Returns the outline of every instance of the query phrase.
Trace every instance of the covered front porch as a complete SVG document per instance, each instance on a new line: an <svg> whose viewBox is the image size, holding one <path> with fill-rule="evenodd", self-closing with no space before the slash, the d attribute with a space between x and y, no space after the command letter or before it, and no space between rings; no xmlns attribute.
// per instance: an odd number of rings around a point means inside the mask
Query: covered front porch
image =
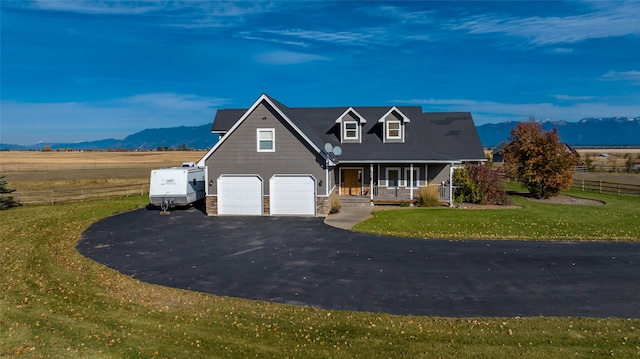
<svg viewBox="0 0 640 359"><path fill-rule="evenodd" d="M345 196L368 198L371 204L415 203L421 191L424 187L437 186L439 199L453 207L451 182L453 171L459 164L458 162L439 162L437 163L395 163L341 164L336 172L339 194Z"/></svg>

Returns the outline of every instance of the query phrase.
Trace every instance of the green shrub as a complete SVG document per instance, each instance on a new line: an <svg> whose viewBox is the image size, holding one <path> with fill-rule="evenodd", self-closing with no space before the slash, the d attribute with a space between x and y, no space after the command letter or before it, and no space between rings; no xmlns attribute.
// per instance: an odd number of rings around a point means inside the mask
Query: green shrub
<svg viewBox="0 0 640 359"><path fill-rule="evenodd" d="M453 177L453 181L456 188L454 192L454 202L459 203L466 202L480 204L494 204L503 205L510 204L510 200L505 191L502 181L502 175L499 168L488 167L482 164L468 164L463 168L459 168L454 171Z"/></svg>

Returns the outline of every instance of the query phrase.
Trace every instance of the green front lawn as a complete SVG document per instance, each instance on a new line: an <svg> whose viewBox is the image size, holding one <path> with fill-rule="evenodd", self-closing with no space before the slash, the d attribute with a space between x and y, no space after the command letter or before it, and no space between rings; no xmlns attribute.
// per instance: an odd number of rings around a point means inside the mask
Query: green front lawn
<svg viewBox="0 0 640 359"><path fill-rule="evenodd" d="M522 208L498 209L420 208L402 210L374 211L374 218L357 225L352 229L361 232L422 238L473 239L521 239L544 240L605 240L636 241L640 240L640 196L621 196L574 191L565 192L565 194L604 201L604 205L594 206L566 204L566 205L532 202L521 196L513 196L513 204Z"/></svg>
<svg viewBox="0 0 640 359"><path fill-rule="evenodd" d="M119 211L140 207L147 203L147 197L135 197L59 205L21 207L0 212L0 357L15 358L379 358L580 358L607 357L629 358L640 356L640 319L548 318L451 318L396 316L374 313L358 313L316 309L209 295L147 284L116 272L79 255L74 248L81 234L90 224ZM418 213L462 213L455 210L423 210Z"/></svg>

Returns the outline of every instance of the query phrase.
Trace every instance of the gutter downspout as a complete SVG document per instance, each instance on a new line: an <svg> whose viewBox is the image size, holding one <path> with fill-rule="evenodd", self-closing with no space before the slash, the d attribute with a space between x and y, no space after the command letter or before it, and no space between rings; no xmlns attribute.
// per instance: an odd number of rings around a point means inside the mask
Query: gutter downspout
<svg viewBox="0 0 640 359"><path fill-rule="evenodd" d="M329 174L329 160L327 156L325 163L325 190L326 196L329 196L330 195L329 191L330 191Z"/></svg>
<svg viewBox="0 0 640 359"><path fill-rule="evenodd" d="M413 188L414 190L413 184L414 180L413 173L414 169L413 164L412 162L410 165L410 186L409 184L410 192L410 200L413 200Z"/></svg>
<svg viewBox="0 0 640 359"><path fill-rule="evenodd" d="M449 207L453 207L453 191L452 189L453 185L452 181L453 167L454 163L450 163L449 174Z"/></svg>

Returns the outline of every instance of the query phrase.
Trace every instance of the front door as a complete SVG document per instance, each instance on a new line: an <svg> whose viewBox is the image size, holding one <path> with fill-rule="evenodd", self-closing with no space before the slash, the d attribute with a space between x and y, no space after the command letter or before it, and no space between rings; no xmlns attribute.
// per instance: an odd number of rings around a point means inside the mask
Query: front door
<svg viewBox="0 0 640 359"><path fill-rule="evenodd" d="M340 195L353 195L358 196L362 195L362 169L341 169L341 176Z"/></svg>

